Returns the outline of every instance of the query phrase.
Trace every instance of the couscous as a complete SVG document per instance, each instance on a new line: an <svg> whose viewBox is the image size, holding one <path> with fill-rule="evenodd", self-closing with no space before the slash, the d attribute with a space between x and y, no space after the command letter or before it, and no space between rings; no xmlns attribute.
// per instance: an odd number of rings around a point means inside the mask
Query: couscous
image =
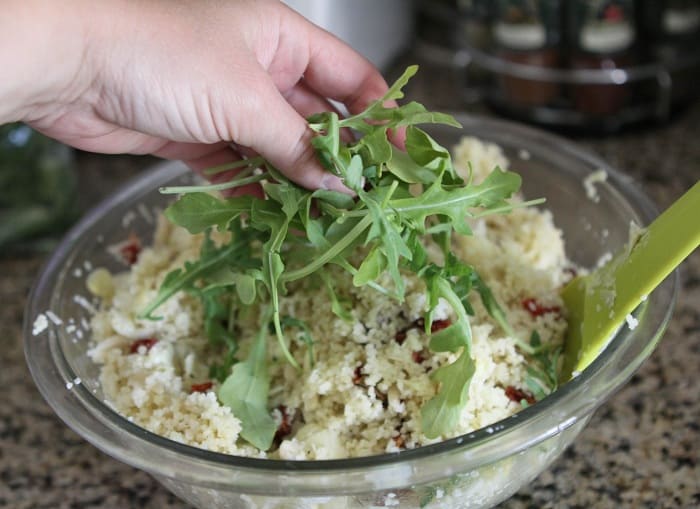
<svg viewBox="0 0 700 509"><path fill-rule="evenodd" d="M158 309L159 320L139 319L139 314L154 297L167 273L198 256L203 238L161 219L152 243L141 251L131 269L119 274L93 273L91 291L101 297L101 306L91 320L93 346L88 354L101 368L100 381L107 403L122 415L150 431L186 444L227 454L299 460L328 459L373 455L416 447L491 426L535 401L537 395L532 383L532 362L517 345L534 337L553 352L563 341L567 318L559 294L561 287L571 278L572 268L566 257L562 236L548 211L531 206L470 221L473 235L453 235L452 252L460 259L474 266L502 307L515 337L505 333L476 296L469 301L475 313L470 317L475 374L469 386L467 402L450 434L428 438L421 427L420 410L436 393L439 384L430 376L437 368L455 360L457 353L430 351L423 321L427 304L422 279L405 274L406 298L402 303L365 286L355 287L349 274L330 265L326 270L352 317L339 317L322 286L305 280L296 281L279 303L283 313L307 324L307 329L294 329L288 348L301 367L289 365L276 343L269 342L269 409L277 428L272 446L265 452L240 439L241 421L216 395L221 383L211 376L210 367L222 353L209 344L203 330L201 302L186 292L176 293ZM477 182L497 167L508 168L509 164L497 146L466 137L452 152L456 170L466 175L469 164ZM239 316L237 323L240 347L236 355L245 358L260 328L256 316ZM433 312L432 333L453 321L450 307L441 301Z"/></svg>

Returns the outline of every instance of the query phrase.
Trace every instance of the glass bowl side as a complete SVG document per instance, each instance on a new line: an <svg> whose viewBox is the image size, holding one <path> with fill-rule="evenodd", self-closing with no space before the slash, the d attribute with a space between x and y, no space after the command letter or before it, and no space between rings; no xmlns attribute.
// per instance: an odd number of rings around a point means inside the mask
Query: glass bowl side
<svg viewBox="0 0 700 509"><path fill-rule="evenodd" d="M622 330L604 353L585 372L545 400L488 430L483 430L434 445L395 454L346 460L293 462L239 458L200 450L154 435L115 413L104 401L97 382L97 368L86 358L89 330L79 339L75 333L89 317L91 303L78 272L101 265L116 271L120 266L105 247L124 240L132 230L146 243L153 231L153 214L170 200L156 191L160 186L191 179L188 169L177 163L165 163L142 175L86 216L68 235L44 269L33 290L25 321L26 353L29 366L42 393L60 417L88 441L118 459L173 483L231 492L285 496L323 496L331 494L355 494L428 485L484 468L528 451L542 443L558 442L556 436L571 428L562 444L572 441L592 411L626 381L652 351L669 321L678 281L671 277L650 298L642 321L635 331ZM511 167L523 175L525 194L530 198L545 196L559 226L563 228L575 262L591 266L608 250L623 245L631 218L644 225L656 215L653 205L628 180L594 156L565 141L542 132L504 122L457 115L465 127L463 131L437 128L431 131L447 147L465 133L500 144L512 162ZM582 179L599 168L607 171L609 180L597 186L599 200L596 204L586 196ZM58 319L36 335L32 334L36 317L51 310ZM502 485L517 488L504 476ZM538 474L554 456L535 469Z"/></svg>

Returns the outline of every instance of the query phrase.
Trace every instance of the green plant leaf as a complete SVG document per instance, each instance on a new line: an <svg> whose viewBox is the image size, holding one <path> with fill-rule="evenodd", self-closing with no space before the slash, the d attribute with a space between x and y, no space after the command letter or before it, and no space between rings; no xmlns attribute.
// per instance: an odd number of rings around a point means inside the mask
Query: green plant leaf
<svg viewBox="0 0 700 509"><path fill-rule="evenodd" d="M365 258L358 269L353 278L353 284L356 286L363 286L371 281L375 281L384 271L386 267L386 259L382 251L379 247L374 247Z"/></svg>
<svg viewBox="0 0 700 509"><path fill-rule="evenodd" d="M243 196L226 200L222 200L206 193L197 192L183 195L165 210L164 214L171 222L185 228L191 233L200 233L211 227L216 227L220 230L225 230L233 219L250 210L252 201L256 198L249 196Z"/></svg>
<svg viewBox="0 0 700 509"><path fill-rule="evenodd" d="M421 411L421 426L424 434L429 438L433 438L450 433L458 424L461 413L467 400L470 384L476 369L475 364L466 347L453 363L442 366L433 372L432 378L441 385L437 395L424 404Z"/></svg>
<svg viewBox="0 0 700 509"><path fill-rule="evenodd" d="M234 365L231 375L224 382L218 390L218 399L232 410L234 416L241 420L241 429L240 436L258 449L265 451L269 449L272 443L277 427L267 408L267 403L269 388L269 378L266 357L266 339L263 326L247 359Z"/></svg>

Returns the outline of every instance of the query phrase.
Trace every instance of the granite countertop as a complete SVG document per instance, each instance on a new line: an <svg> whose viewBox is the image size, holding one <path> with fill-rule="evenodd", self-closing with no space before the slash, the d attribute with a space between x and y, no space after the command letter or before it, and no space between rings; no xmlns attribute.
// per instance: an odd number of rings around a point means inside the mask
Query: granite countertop
<svg viewBox="0 0 700 509"><path fill-rule="evenodd" d="M682 286L675 314L663 341L631 381L598 411L576 442L538 479L501 506L508 509L569 507L628 508L699 507L700 499L700 386L695 378L700 366L700 252L696 252L684 263L681 274ZM42 399L34 385L23 358L21 326L28 291L45 257L38 254L6 255L0 258L0 322L3 332L0 355L0 506L16 509L110 508L187 508L148 475L104 455L65 426ZM577 137L577 141L631 176L662 209L700 178L700 102L696 102L666 125L642 128L607 137ZM80 153L78 157L82 202L87 208L109 193L122 181L153 163L150 157L99 156ZM428 86L424 83L409 90L408 95L439 109L462 108L452 80L435 77Z"/></svg>

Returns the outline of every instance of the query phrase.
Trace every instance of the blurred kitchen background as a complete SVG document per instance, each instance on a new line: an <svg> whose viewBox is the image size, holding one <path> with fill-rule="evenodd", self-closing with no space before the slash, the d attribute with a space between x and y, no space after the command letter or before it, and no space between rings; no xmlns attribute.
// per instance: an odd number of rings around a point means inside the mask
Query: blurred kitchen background
<svg viewBox="0 0 700 509"><path fill-rule="evenodd" d="M508 117L575 136L618 136L633 129L658 127L671 124L676 116L698 101L700 70L700 0L285 0L288 5L349 43L380 67L390 82L409 64L418 63L422 68L407 89L407 96L437 110L460 110ZM89 169L108 163L117 180L154 162L148 158L98 156L71 151L18 124L0 129L0 250L48 250L57 236L100 196L98 189L112 190L113 186L103 184L105 176Z"/></svg>
<svg viewBox="0 0 700 509"><path fill-rule="evenodd" d="M288 4L347 41L381 68L389 72L403 50L412 50L410 57L424 62L424 81L441 83L452 87L428 92L425 99L454 108L464 108L483 102L499 113L545 126L592 132L614 132L632 124L653 120L662 122L668 120L672 113L697 97L697 87L693 86L700 73L700 0L517 0L357 0L353 1L287 0Z"/></svg>

